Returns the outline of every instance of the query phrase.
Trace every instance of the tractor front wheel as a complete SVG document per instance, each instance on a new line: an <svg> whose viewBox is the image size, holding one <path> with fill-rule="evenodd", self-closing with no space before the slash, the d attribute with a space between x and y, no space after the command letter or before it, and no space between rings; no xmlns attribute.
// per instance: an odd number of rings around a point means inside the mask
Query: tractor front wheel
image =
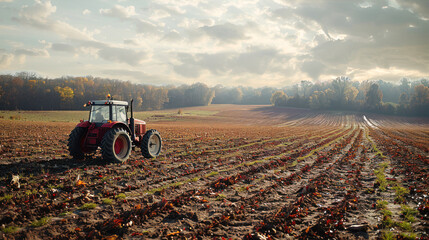
<svg viewBox="0 0 429 240"><path fill-rule="evenodd" d="M104 136L101 142L101 146L102 156L104 160L121 163L125 162L129 158L131 151L131 139L127 131L121 128L115 128L108 131Z"/></svg>
<svg viewBox="0 0 429 240"><path fill-rule="evenodd" d="M160 135L158 131L154 129L150 129L152 130L147 131L143 137L141 143L141 149L142 155L146 158L154 158L158 156L160 154L162 145L162 140Z"/></svg>
<svg viewBox="0 0 429 240"><path fill-rule="evenodd" d="M76 159L80 160L84 158L86 153L92 152L85 148L84 143L85 137L86 131L87 133L87 128L77 127L72 130L72 131L69 136L68 141L68 149L71 156L75 159Z"/></svg>

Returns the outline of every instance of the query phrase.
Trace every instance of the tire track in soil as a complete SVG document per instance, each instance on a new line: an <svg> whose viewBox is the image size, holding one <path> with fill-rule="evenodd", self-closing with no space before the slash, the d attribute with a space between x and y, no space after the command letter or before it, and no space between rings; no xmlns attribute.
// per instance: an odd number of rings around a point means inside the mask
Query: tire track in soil
<svg viewBox="0 0 429 240"><path fill-rule="evenodd" d="M364 175L369 176L371 172L368 166L372 161L367 158L367 144L362 145L362 134L364 130L361 130L357 139L348 153L348 155L341 159L333 166L328 185L333 187L330 189L319 189L327 191L321 193L322 199L316 205L311 204L308 211L314 213L304 217L299 234L298 239L331 239L333 238L346 239L351 237L356 238L360 237L373 239L377 237L377 232L372 229L376 226L376 222L372 221L377 214L375 210L370 208L377 200L373 197L369 197L363 192L371 187L371 182L362 183ZM366 215L361 215L363 210ZM344 169L350 169L345 172Z"/></svg>
<svg viewBox="0 0 429 240"><path fill-rule="evenodd" d="M389 184L386 191L379 193L383 199L387 200L389 204L388 207L393 214L392 218L399 222L403 220L397 216L401 216L401 203L418 210L419 215L412 224L412 229L414 233L418 233L423 238L429 238L429 171L427 163L429 162L428 158L419 154L410 151L410 146L399 144L396 139L388 135L381 131L370 129L370 134L377 146L386 157L385 162L389 163L385 174ZM398 184L408 190L403 197L405 202L399 201L393 192L394 186Z"/></svg>

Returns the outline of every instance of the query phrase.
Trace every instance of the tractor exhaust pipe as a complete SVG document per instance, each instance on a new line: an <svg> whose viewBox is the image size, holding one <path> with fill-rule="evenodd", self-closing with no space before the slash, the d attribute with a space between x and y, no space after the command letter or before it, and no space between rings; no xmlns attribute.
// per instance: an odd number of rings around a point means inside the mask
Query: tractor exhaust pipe
<svg viewBox="0 0 429 240"><path fill-rule="evenodd" d="M131 135L131 139L134 143L135 139L135 124L133 114L133 99L131 99L131 110L130 125Z"/></svg>

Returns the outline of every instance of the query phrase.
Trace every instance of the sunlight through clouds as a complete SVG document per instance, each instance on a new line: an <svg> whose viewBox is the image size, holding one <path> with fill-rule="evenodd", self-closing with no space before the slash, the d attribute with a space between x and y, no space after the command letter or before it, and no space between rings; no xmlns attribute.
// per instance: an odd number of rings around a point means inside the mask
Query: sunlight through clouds
<svg viewBox="0 0 429 240"><path fill-rule="evenodd" d="M230 86L246 84L243 78L256 79L255 86L277 86L291 85L302 80L323 81L330 77L347 75L357 81L379 79L398 82L402 77L424 78L429 76L428 37L429 39L428 1L421 0L371 1L301 0L288 1L272 0L215 1L117 1L112 3L99 0L88 2L78 1L74 4L44 0L26 0L19 3L15 1L3 1L3 6L0 10L5 20L1 25L0 56L2 70L7 72L31 70L50 77L56 77L59 71L64 75L91 75L109 78L112 73L130 73L114 77L141 83L140 73L174 84L200 82ZM73 57L77 62L52 71L34 68L35 64L42 56L46 64ZM39 41L45 41L51 47L41 49ZM82 70L81 63L92 67ZM11 64L18 59L24 59L18 64ZM10 42L19 43L19 48Z"/></svg>

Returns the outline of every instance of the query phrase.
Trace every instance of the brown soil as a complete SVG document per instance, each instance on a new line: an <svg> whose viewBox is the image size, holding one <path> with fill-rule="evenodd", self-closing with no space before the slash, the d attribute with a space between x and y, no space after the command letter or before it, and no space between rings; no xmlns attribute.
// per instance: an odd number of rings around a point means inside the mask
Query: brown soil
<svg viewBox="0 0 429 240"><path fill-rule="evenodd" d="M104 163L99 153L83 161L73 160L68 156L67 137L76 124L0 120L0 239L231 239L380 239L388 230L397 238L414 235L423 239L428 237L429 203L429 155L429 120L423 119L395 118L357 114L315 112L306 110L257 106L215 106L209 108L219 112L213 117L183 117L178 121L153 122L148 124L148 129L156 128L163 137L163 153L156 159L143 159L139 149L133 152L129 160L123 164ZM408 221L402 213L403 205L415 210L414 221L409 223L412 229L406 229L399 223ZM386 189L381 189L374 171L380 169L380 163L387 165L383 170L387 183ZM387 202L387 207L395 224L387 227L383 212L378 205L383 200ZM400 199L396 196L399 186L407 190ZM11 181L18 174L20 181ZM46 222L38 221L45 218Z"/></svg>

